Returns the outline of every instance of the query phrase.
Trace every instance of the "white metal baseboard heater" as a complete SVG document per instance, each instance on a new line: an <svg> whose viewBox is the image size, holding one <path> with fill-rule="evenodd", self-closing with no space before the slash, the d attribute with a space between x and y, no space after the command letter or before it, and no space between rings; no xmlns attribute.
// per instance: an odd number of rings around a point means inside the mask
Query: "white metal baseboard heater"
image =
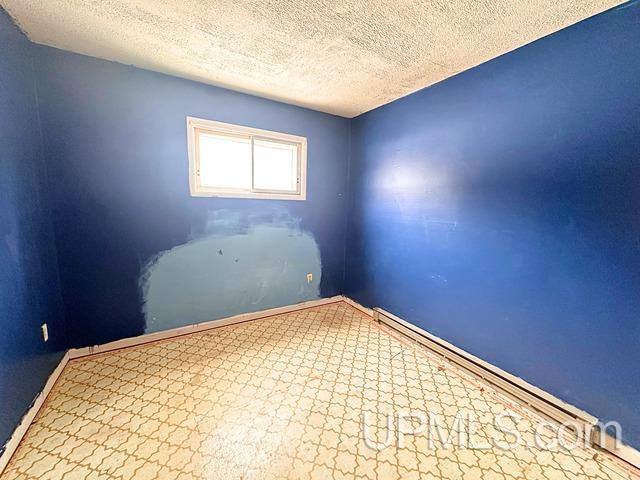
<svg viewBox="0 0 640 480"><path fill-rule="evenodd" d="M606 450L637 468L640 468L640 452L630 447L617 442L607 435L601 436L598 426L598 418L569 404L509 373L445 341L381 308L373 308L373 318L424 346L442 357L447 361L465 369L486 382L496 387L510 397L529 406L550 420L563 424L572 425L581 438L587 438L594 445Z"/></svg>

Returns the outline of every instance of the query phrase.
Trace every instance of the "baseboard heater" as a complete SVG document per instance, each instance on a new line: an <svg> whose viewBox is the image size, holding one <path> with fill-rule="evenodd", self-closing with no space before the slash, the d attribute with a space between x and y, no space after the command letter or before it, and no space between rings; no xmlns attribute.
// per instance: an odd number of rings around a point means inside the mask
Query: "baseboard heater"
<svg viewBox="0 0 640 480"><path fill-rule="evenodd" d="M597 418L573 406L566 403L517 377L510 374L429 333L422 329L380 308L374 308L374 319L390 327L426 347L448 361L461 367L490 384L498 388L512 398L531 407L551 420L561 423L567 423L574 426L578 433L588 435L582 438L591 438L592 430L598 421Z"/></svg>
<svg viewBox="0 0 640 480"><path fill-rule="evenodd" d="M636 468L640 468L640 452L619 442L607 434L601 435L598 418L569 404L509 373L445 341L381 308L373 308L374 319L422 345L451 363L463 368L504 393L518 402L526 404L550 420L573 426L578 435L589 440L591 444L607 451Z"/></svg>

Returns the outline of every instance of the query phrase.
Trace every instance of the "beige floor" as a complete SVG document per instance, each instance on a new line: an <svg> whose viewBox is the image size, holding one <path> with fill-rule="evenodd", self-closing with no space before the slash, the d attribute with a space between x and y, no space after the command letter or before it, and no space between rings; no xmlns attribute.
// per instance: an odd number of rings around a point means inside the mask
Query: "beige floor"
<svg viewBox="0 0 640 480"><path fill-rule="evenodd" d="M494 415L509 410L524 417L517 425L524 439L530 440L539 418L418 347L396 337L351 307L341 303L296 312L70 362L4 474L3 479L180 479L337 478L378 479L631 479L633 474L604 454L588 448L550 450L521 446L514 450L484 450L428 444L427 434L407 435L402 448L395 444L379 451L368 448L363 439L361 411L369 411L377 417L376 440L385 440L386 412L429 411L451 426L457 411L470 412L483 422L476 434L484 439L496 433L490 421Z"/></svg>

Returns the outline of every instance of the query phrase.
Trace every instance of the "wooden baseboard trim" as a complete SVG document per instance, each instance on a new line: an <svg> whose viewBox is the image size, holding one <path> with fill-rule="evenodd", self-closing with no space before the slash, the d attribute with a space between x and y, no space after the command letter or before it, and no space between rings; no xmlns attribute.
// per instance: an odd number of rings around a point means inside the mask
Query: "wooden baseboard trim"
<svg viewBox="0 0 640 480"><path fill-rule="evenodd" d="M365 307L351 299L347 297L343 297L343 301L354 308L369 316L373 318L374 316L374 312L372 309Z"/></svg>
<svg viewBox="0 0 640 480"><path fill-rule="evenodd" d="M625 462L636 469L640 470L640 452L632 447L625 444L620 441L616 441L614 437L609 434L600 435L600 428L594 428L592 435L592 443L596 446ZM640 472L635 471L636 475Z"/></svg>
<svg viewBox="0 0 640 480"><path fill-rule="evenodd" d="M204 331L221 327L269 317L315 307L342 302L346 299L342 295L309 301L287 306L269 309L186 326L168 330L115 341L100 345L68 350L64 355L62 359L47 381L42 391L36 398L7 443L0 459L0 476L5 469L27 431L63 370L70 360L89 356L166 339Z"/></svg>
<svg viewBox="0 0 640 480"><path fill-rule="evenodd" d="M168 330L161 331L123 339L104 344L74 349L69 350L70 359L75 359L97 354L144 344L213 329L221 327L264 318L272 316L334 303L342 302L345 297L339 296L309 301L292 305L274 308L251 313L241 314L230 317L189 325Z"/></svg>
<svg viewBox="0 0 640 480"><path fill-rule="evenodd" d="M4 451L0 457L0 476L2 474L30 426L34 420L59 377L70 359L68 352L66 351L58 365L51 374L45 384L43 389L37 396L29 409L22 419L10 438L5 445Z"/></svg>
<svg viewBox="0 0 640 480"><path fill-rule="evenodd" d="M561 422L571 420L579 422L593 439L597 438L593 427L599 422L597 418L498 368L380 308L369 309L347 297L340 295L328 298L304 302L297 304L244 314L120 340L101 345L70 350L65 353L59 364L49 377L42 391L36 398L7 443L0 459L0 476L6 467L66 365L70 360L190 334L226 326L325 305L343 302L408 337L470 372L484 381L497 387L519 402L527 404L548 417ZM636 468L640 468L640 452L629 446L616 443L608 436L605 441L593 443Z"/></svg>

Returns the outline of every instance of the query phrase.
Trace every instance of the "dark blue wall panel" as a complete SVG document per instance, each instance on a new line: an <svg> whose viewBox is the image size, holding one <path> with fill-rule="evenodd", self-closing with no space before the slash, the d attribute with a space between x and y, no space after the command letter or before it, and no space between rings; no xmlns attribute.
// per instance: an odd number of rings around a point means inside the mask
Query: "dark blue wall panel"
<svg viewBox="0 0 640 480"><path fill-rule="evenodd" d="M56 263L56 258L50 214L44 192L44 169L31 48L31 44L0 8L0 442L0 451L61 358L60 351L66 343ZM40 325L46 322L50 330L50 342L45 344L40 334Z"/></svg>
<svg viewBox="0 0 640 480"><path fill-rule="evenodd" d="M352 136L352 209L348 235L346 294L369 306L380 306L482 358L602 418L622 421L625 440L640 448L640 197L640 4L633 1L353 120Z"/></svg>
<svg viewBox="0 0 640 480"><path fill-rule="evenodd" d="M72 346L88 345L172 327L341 293L344 275L347 176L350 127L346 119L151 72L44 47L37 47L40 103L45 146L48 156L52 202L64 303ZM308 140L308 200L300 201L194 198L189 196L186 127L187 115L306 136ZM314 284L306 284L306 272L314 273Z"/></svg>

